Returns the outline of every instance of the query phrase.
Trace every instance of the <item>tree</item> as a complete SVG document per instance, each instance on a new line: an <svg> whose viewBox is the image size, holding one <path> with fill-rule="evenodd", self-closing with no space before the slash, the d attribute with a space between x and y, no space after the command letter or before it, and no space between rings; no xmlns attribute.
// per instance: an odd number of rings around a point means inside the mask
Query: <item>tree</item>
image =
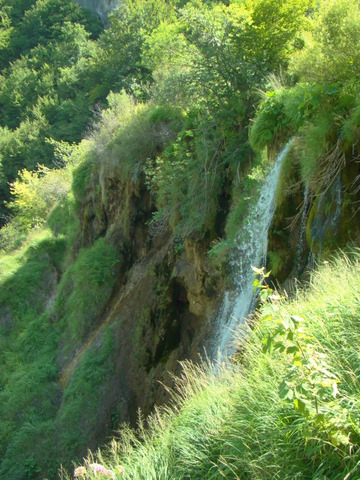
<svg viewBox="0 0 360 480"><path fill-rule="evenodd" d="M304 35L304 48L296 53L291 62L291 71L304 81L327 83L344 82L355 79L358 81L360 77L360 5L356 0L329 0L320 4L319 9L315 12L311 30Z"/></svg>

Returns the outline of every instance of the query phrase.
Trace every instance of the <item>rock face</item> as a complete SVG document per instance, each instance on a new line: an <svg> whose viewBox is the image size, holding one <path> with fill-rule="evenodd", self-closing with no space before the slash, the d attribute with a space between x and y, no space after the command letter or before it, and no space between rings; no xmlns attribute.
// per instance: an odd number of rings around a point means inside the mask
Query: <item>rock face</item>
<svg viewBox="0 0 360 480"><path fill-rule="evenodd" d="M80 347L75 343L58 361L60 374L58 384L63 394L63 403L72 398L69 392L83 358L106 350L107 341L111 339L111 347L106 354L107 376L99 380L95 387L101 394L101 402L97 405L96 416L89 419L85 410L80 423L86 426L91 422L86 447L94 449L124 421L136 425L138 408L146 416L155 406L169 401L169 394L164 385L172 387L173 376L180 372L180 362L186 359L197 361L211 343L215 320L224 294L224 275L211 264L208 256L209 242L192 234L181 244L164 225L150 233L149 224L155 210L154 201L146 186L144 174L136 170L127 171L120 160L111 161L104 158L96 163L91 159L74 173L75 194L80 235L73 247L75 258L82 248L90 248L101 238L116 251L118 262L116 266L116 283L110 299L96 319ZM306 266L310 248L320 244L323 253L328 237L341 230L344 215L340 209L343 181L339 178L325 196L318 195L318 201L308 200L301 187L288 192L284 181L282 191L269 233L268 254L269 266L273 273L274 283L282 283L299 275ZM11 327L11 318L6 310L0 312L0 321ZM76 425L61 423L62 428L77 434ZM357 162L349 165L357 170L348 174L352 178L360 176ZM290 180L300 185L294 173ZM355 218L355 210L345 217ZM85 455L86 450L77 452L78 456ZM62 418L61 406L58 418Z"/></svg>
<svg viewBox="0 0 360 480"><path fill-rule="evenodd" d="M358 245L360 236L360 210L358 206L360 201L360 189L359 185L360 169L358 159L359 152L353 147L352 151L347 151L344 155L344 162L342 170L332 177L328 183L319 187L310 185L304 187L300 180L299 173L295 162L287 166L286 176L270 230L267 257L267 268L271 270L274 283L288 290L292 290L294 286L293 279L306 278L309 269L313 268L315 263L331 258L336 250L341 248L351 252L351 244Z"/></svg>
<svg viewBox="0 0 360 480"><path fill-rule="evenodd" d="M101 236L118 251L117 283L111 299L84 349L73 353L73 361L68 365L61 365L64 370L60 383L65 390L80 359L87 349L101 346L106 331L111 334L114 344L114 349L111 358L113 374L102 387L108 392L103 397L98 419L93 425L101 430L99 437L107 433L106 429L115 411L118 421L128 421L135 425L139 407L146 416L155 406L168 401L168 394L163 385L172 386L172 374L178 374L181 368L179 362L185 359L199 360L199 354L204 354L207 341L211 332L211 322L219 308L223 292L223 276L211 267L207 253L209 246L201 239L187 239L182 246L175 242L170 232L163 231L155 237L149 234L148 224L154 210L154 204L141 177L134 182L131 178L121 178L113 169L94 168L85 195L79 199L79 217L82 234L76 249L91 245Z"/></svg>
<svg viewBox="0 0 360 480"><path fill-rule="evenodd" d="M99 16L103 23L106 23L108 15L120 4L119 0L75 0L81 7L90 9L97 15Z"/></svg>

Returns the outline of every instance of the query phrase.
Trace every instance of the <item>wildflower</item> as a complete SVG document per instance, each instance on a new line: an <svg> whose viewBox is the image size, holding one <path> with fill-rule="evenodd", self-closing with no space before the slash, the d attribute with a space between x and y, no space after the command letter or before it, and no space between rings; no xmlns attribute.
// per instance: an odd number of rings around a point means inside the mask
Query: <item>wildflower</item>
<svg viewBox="0 0 360 480"><path fill-rule="evenodd" d="M121 474L123 476L125 474L125 470L123 466L119 465L118 464L115 468L115 470L117 474Z"/></svg>
<svg viewBox="0 0 360 480"><path fill-rule="evenodd" d="M81 478L85 477L86 473L86 468L82 466L78 467L74 470L74 478Z"/></svg>
<svg viewBox="0 0 360 480"><path fill-rule="evenodd" d="M115 480L115 475L113 471L105 468L103 465L95 463L93 463L89 465L89 466L93 472L96 476L100 475L101 476L110 477L110 478Z"/></svg>

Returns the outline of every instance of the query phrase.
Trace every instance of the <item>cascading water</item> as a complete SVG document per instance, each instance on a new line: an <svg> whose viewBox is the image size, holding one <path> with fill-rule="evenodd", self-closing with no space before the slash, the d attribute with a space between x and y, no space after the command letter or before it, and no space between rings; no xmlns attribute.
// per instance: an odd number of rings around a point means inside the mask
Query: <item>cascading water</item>
<svg viewBox="0 0 360 480"><path fill-rule="evenodd" d="M283 161L292 146L290 141L278 155L265 181L256 204L251 210L248 216L242 224L238 234L236 244L232 258L232 262L234 269L234 277L235 291L225 292L223 303L216 320L216 325L214 332L212 351L212 358L218 357L223 358L234 353L234 347L232 343L233 333L237 326L251 311L254 307L255 298L252 285L254 278L253 266L260 268L264 266L266 259L268 230L271 223L275 208L275 194Z"/></svg>

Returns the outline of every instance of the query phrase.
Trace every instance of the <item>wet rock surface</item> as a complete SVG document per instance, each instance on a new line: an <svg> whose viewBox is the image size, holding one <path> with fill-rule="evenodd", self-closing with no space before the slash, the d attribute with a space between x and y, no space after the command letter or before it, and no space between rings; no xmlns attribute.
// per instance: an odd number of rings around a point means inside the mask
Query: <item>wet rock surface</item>
<svg viewBox="0 0 360 480"><path fill-rule="evenodd" d="M75 0L81 7L90 9L101 19L104 24L106 24L108 15L117 7L120 5L119 0Z"/></svg>

